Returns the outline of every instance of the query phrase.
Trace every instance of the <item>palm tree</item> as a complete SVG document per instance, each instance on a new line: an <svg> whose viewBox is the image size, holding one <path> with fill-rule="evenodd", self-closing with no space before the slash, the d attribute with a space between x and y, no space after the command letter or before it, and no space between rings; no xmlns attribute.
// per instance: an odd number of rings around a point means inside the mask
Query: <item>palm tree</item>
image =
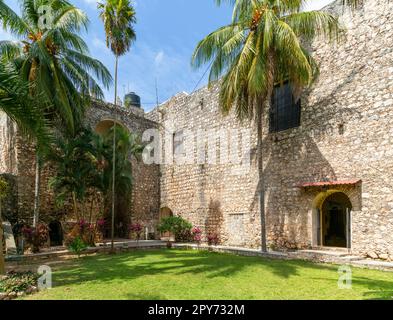
<svg viewBox="0 0 393 320"><path fill-rule="evenodd" d="M4 112L11 119L17 123L20 129L28 138L35 137L37 141L40 141L40 145L46 147L51 140L51 136L45 119L41 109L37 105L37 101L34 101L29 94L29 84L21 80L13 65L0 58L0 111ZM3 234L2 221L1 202L8 192L8 186L6 182L0 178L0 275L5 273L3 246Z"/></svg>
<svg viewBox="0 0 393 320"><path fill-rule="evenodd" d="M119 57L124 55L129 51L132 44L135 41L136 37L135 31L133 26L136 22L136 13L130 0L108 0L104 3L98 3L98 8L100 11L100 16L103 22L106 35L106 42L108 49L109 47L115 56L115 88L114 104L117 105L118 74L118 63Z"/></svg>
<svg viewBox="0 0 393 320"><path fill-rule="evenodd" d="M267 252L266 234L264 181L263 164L263 115L270 102L275 85L288 81L292 87L295 97L299 97L302 88L310 86L318 73L317 64L302 43L311 41L317 36L324 36L332 40L337 38L340 33L339 23L336 17L328 13L320 11L300 12L304 0L226 0L234 5L232 23L215 31L198 43L192 58L192 64L196 69L209 62L212 62L209 78L209 86L221 79L219 101L222 112L227 115L234 107L238 119L254 119L257 127L257 153L259 180L259 206L261 225L261 243L262 251ZM216 4L221 4L225 0L216 0Z"/></svg>
<svg viewBox="0 0 393 320"><path fill-rule="evenodd" d="M106 35L106 43L115 56L115 86L114 105L117 106L118 67L118 63L119 57L127 53L130 49L131 45L136 38L136 35L133 26L136 22L136 14L133 6L130 0L106 0L106 3L98 3L98 8L100 11L100 16L103 21ZM116 144L116 130L114 130L113 140L112 181L112 217L111 252L114 253L114 228L115 206L114 197L115 199L115 176L116 152L115 148ZM114 120L114 126L116 126L116 122Z"/></svg>
<svg viewBox="0 0 393 320"><path fill-rule="evenodd" d="M32 85L21 79L15 67L4 59L0 59L0 110L4 112L8 117L16 123L23 134L27 137L39 141L39 145L47 147L52 139L49 127L49 123L45 117L43 110L39 105L45 105L49 106L50 102L45 100L45 96L38 96L37 99L30 96L29 92Z"/></svg>
<svg viewBox="0 0 393 320"><path fill-rule="evenodd" d="M91 129L81 128L74 137L66 139L63 137L58 138L54 144L53 152L49 154L47 159L56 167L56 176L51 178L49 183L50 187L54 190L57 204L63 206L65 200L72 199L73 204L74 214L78 221L85 218L86 210L85 200L90 189L95 186L99 172L97 165L98 151L95 145L95 134ZM78 203L83 204L81 213L78 208Z"/></svg>
<svg viewBox="0 0 393 320"><path fill-rule="evenodd" d="M85 107L89 104L91 96L101 100L104 95L96 80L103 83L106 88L111 84L112 78L109 72L102 63L90 57L86 44L78 34L83 28L87 28L88 20L86 15L80 10L65 0L20 0L21 16L17 15L4 1L0 0L0 19L4 28L20 41L0 41L0 55L13 63L23 80L36 83L30 87L30 96L45 94L51 103L49 107L43 106L47 116L58 123L57 127L72 135L83 117ZM34 212L34 224L39 220L39 194L41 161L39 145L37 149Z"/></svg>
<svg viewBox="0 0 393 320"><path fill-rule="evenodd" d="M120 217L121 214L128 213L130 202L130 196L133 184L132 173L132 158L140 160L144 147L141 143L139 137L121 126L113 126L103 137L103 157L107 165L104 167L102 183L103 188L102 193L106 195L106 203L109 203L109 191L113 182L113 157L112 159L113 151L113 135L117 135L115 150L116 148L115 181L115 199L112 194L112 204L115 203L117 210L118 222L125 222L122 226L126 227L126 221Z"/></svg>

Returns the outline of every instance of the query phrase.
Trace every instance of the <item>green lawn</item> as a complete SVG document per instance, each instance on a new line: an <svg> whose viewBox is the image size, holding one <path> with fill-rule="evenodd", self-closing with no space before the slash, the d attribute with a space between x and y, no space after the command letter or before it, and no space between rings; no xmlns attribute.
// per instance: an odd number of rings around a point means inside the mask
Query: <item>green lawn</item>
<svg viewBox="0 0 393 320"><path fill-rule="evenodd" d="M67 266L54 270L53 279L53 288L28 297L28 299L204 299L366 299L391 299L393 295L393 273L353 268L353 280L352 289L338 289L338 267L333 265L321 265L300 261L267 260L255 257L243 257L225 254L180 250L164 250L140 251L115 255L101 255L82 258L71 266Z"/></svg>

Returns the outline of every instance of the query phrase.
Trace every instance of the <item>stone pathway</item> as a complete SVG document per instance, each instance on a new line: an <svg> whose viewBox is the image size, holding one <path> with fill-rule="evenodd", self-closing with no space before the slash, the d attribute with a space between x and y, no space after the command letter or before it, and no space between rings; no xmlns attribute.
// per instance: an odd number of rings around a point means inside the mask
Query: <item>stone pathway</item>
<svg viewBox="0 0 393 320"><path fill-rule="evenodd" d="M65 247L57 247L57 251L50 250L34 254L16 255L12 255L6 256L6 261L27 261L31 260L35 261L40 260L51 259L55 257L67 256L73 254ZM161 241L153 240L144 240L139 242L130 240L124 240L120 241L116 241L114 244L116 251L123 251L141 248L145 249L166 247L166 243ZM98 243L96 247L90 247L85 250L83 254L92 254L102 252L106 252L111 250L111 243L106 241L106 244L102 243Z"/></svg>
<svg viewBox="0 0 393 320"><path fill-rule="evenodd" d="M196 244L175 244L174 247L204 250L210 250L216 252L220 252L229 253L246 256L259 256L274 259L299 260L305 260L320 263L343 264L364 268L375 269L393 272L393 262L389 262L376 260L366 259L363 257L353 255L345 251L317 250L300 250L288 252L283 252L271 251L264 253L257 249L251 249L238 247L220 246L214 246L210 247L206 245L197 246Z"/></svg>
<svg viewBox="0 0 393 320"><path fill-rule="evenodd" d="M365 268L389 271L393 271L393 262L389 262L367 259L357 256L352 255L348 252L339 250L335 251L329 250L302 250L286 252L271 251L264 253L257 249L252 249L239 247L223 246L217 246L197 245L192 243L186 244L177 243L172 245L175 248L183 248L199 250L209 250L215 252L219 252L228 253L245 256L258 256L271 259L292 260L305 260L320 263L345 264ZM6 261L25 264L31 261L36 262L42 260L54 259L60 257L65 258L73 254L64 248L62 250L56 251L51 251L35 254L29 254L21 256L7 256ZM139 249L153 249L166 247L166 242L154 240L148 241L135 241L126 240L115 242L115 247L118 252ZM110 251L110 243L102 244L89 248L83 254L92 254Z"/></svg>

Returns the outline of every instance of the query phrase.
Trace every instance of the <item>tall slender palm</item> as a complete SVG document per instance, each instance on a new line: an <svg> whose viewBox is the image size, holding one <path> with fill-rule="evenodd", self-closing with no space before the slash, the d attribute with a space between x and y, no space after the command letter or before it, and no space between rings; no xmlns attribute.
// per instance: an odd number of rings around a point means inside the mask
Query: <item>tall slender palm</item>
<svg viewBox="0 0 393 320"><path fill-rule="evenodd" d="M227 0L234 5L232 23L210 34L198 44L192 58L192 65L197 68L211 61L212 64L209 77L209 85L222 78L219 99L222 111L227 114L233 107L239 119L254 118L257 128L257 153L259 180L259 209L261 224L261 246L263 251L267 251L266 235L265 202L263 162L263 115L270 102L275 85L288 80L297 98L302 88L309 86L318 74L318 68L316 63L302 43L311 41L317 36L324 36L330 39L335 39L339 36L340 28L336 17L328 13L319 11L301 12L304 0ZM224 0L216 0L216 4L221 4Z"/></svg>
<svg viewBox="0 0 393 320"><path fill-rule="evenodd" d="M51 102L50 108L45 108L46 115L58 123L68 134L72 135L83 117L85 107L90 101L91 96L101 99L104 95L96 80L102 82L106 88L111 84L112 79L109 72L102 63L90 57L87 46L78 34L82 29L87 27L88 21L87 16L80 10L65 0L19 0L21 11L21 16L17 15L4 1L0 0L0 19L4 28L21 41L0 41L0 54L13 63L24 80L36 83L30 90L30 96L45 94ZM40 182L41 158L37 151L34 211L34 224L39 220L39 190Z"/></svg>
<svg viewBox="0 0 393 320"><path fill-rule="evenodd" d="M133 6L130 0L106 0L106 3L98 3L98 8L100 11L100 16L103 21L106 35L106 43L115 56L115 87L114 104L117 105L118 70L118 63L119 57L125 54L129 51L132 44L135 41L136 37L135 31L133 26L136 22L136 14ZM115 148L116 144L116 130L114 130L113 141L113 158L112 162L113 166L112 171L112 210L111 251L114 252L114 228L115 206L115 179L116 152ZM114 126L116 126L116 122L114 120Z"/></svg>
<svg viewBox="0 0 393 320"><path fill-rule="evenodd" d="M126 215L129 211L130 202L131 198L130 197L133 183L132 176L132 165L131 158L134 157L139 160L143 150L143 146L140 142L139 136L128 132L129 131L121 126L116 126L111 128L103 137L104 150L103 155L108 165L103 169L103 188L102 193L108 195L108 192L111 188L112 177L113 173L112 169L113 165L111 157L113 153L113 145L111 146L113 139L113 135L116 134L116 152L115 179L116 183L115 188L116 199L115 203L116 207L116 216L117 224L121 224L126 228L128 223ZM110 198L106 198L106 203L109 203ZM119 229L118 234L123 233Z"/></svg>

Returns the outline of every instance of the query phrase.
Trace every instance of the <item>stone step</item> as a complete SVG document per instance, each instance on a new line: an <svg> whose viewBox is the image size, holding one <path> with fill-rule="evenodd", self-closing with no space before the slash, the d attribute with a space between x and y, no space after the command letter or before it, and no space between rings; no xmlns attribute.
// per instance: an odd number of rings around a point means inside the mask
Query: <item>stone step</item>
<svg viewBox="0 0 393 320"><path fill-rule="evenodd" d="M351 262L354 261L359 261L364 259L364 257L353 255L349 255L347 256L341 257L342 260Z"/></svg>
<svg viewBox="0 0 393 320"><path fill-rule="evenodd" d="M344 257L350 255L350 254L347 250L343 251L324 250L316 249L311 249L307 250L300 250L296 252L302 253L319 255L323 255L339 257Z"/></svg>
<svg viewBox="0 0 393 320"><path fill-rule="evenodd" d="M380 261L376 260L361 259L361 260L351 262L352 265L365 268L382 270L389 271L393 271L393 262Z"/></svg>

